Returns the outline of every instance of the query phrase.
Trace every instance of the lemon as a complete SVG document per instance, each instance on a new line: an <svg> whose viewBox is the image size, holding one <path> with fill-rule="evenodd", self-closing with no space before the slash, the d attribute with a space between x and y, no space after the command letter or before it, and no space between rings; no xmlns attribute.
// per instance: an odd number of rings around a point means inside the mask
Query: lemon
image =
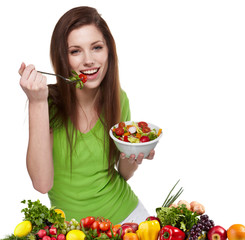
<svg viewBox="0 0 245 240"><path fill-rule="evenodd" d="M65 214L63 210L59 209L54 209L56 213L61 214L61 215L65 220Z"/></svg>
<svg viewBox="0 0 245 240"><path fill-rule="evenodd" d="M20 223L15 227L14 234L17 237L23 237L27 235L31 232L32 228L32 225L30 221L24 221Z"/></svg>
<svg viewBox="0 0 245 240"><path fill-rule="evenodd" d="M66 236L66 240L83 240L85 239L85 235L83 231L79 230L72 230L68 232Z"/></svg>

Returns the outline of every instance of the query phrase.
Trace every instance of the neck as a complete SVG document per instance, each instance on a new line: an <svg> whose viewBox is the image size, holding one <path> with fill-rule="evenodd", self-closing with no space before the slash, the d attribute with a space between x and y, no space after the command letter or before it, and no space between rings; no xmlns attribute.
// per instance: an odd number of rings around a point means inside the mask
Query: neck
<svg viewBox="0 0 245 240"><path fill-rule="evenodd" d="M93 89L88 89L85 88L81 89L76 89L76 97L79 105L84 109L94 107L96 101L99 95L100 90L99 88Z"/></svg>

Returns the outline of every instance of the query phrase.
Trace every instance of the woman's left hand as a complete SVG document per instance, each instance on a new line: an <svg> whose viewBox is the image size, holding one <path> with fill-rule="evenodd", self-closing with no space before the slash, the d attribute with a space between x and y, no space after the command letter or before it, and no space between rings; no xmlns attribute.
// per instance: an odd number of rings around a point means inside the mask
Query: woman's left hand
<svg viewBox="0 0 245 240"><path fill-rule="evenodd" d="M134 154L130 155L129 159L128 157L128 161L132 164L134 163L141 164L144 158L144 154L142 153L141 153L136 157ZM151 160L153 159L155 154L155 150L151 150L151 151L147 157L145 159ZM121 153L120 158L126 158L124 153Z"/></svg>
<svg viewBox="0 0 245 240"><path fill-rule="evenodd" d="M141 164L144 158L144 154L140 153L137 157L133 154L128 158L126 157L125 153L121 153L120 155L118 168L119 172L126 181L133 176L134 173L137 169L139 167L137 166ZM153 159L155 154L155 150L151 150L150 154L144 159L152 160Z"/></svg>

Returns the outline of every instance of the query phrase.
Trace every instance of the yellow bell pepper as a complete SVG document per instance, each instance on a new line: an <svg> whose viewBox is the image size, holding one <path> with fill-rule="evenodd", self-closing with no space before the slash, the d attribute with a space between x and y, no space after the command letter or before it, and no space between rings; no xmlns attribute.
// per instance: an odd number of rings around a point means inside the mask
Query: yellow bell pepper
<svg viewBox="0 0 245 240"><path fill-rule="evenodd" d="M137 233L139 240L156 240L158 239L158 235L160 230L160 224L157 220L153 220L151 221L145 221L140 223L138 229L136 233Z"/></svg>

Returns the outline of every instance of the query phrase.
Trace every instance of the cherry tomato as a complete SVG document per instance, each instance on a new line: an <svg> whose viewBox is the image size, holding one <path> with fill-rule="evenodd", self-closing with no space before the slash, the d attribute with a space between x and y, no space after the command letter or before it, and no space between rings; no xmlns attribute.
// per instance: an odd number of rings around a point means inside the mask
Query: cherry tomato
<svg viewBox="0 0 245 240"><path fill-rule="evenodd" d="M89 216L85 218L84 221L83 226L86 227L90 227L91 225L95 220L95 218L91 216Z"/></svg>
<svg viewBox="0 0 245 240"><path fill-rule="evenodd" d="M124 134L124 129L121 127L119 127L115 129L115 131L116 135L121 136Z"/></svg>
<svg viewBox="0 0 245 240"><path fill-rule="evenodd" d="M124 122L120 122L118 125L118 127L122 127L122 128L126 126L126 125Z"/></svg>
<svg viewBox="0 0 245 240"><path fill-rule="evenodd" d="M147 136L143 136L140 138L140 142L143 142L141 143L146 142L150 141L149 137Z"/></svg>
<svg viewBox="0 0 245 240"><path fill-rule="evenodd" d="M99 230L100 229L100 225L99 220L98 222L97 220L93 222L90 227L93 229Z"/></svg>
<svg viewBox="0 0 245 240"><path fill-rule="evenodd" d="M99 223L100 230L105 231L107 231L110 227L110 223L106 222L103 222Z"/></svg>
<svg viewBox="0 0 245 240"><path fill-rule="evenodd" d="M150 132L151 129L147 126L144 126L142 129L143 132L146 133Z"/></svg>
<svg viewBox="0 0 245 240"><path fill-rule="evenodd" d="M112 238L112 234L110 228L106 233L109 238ZM117 232L114 230L112 230L114 236L116 236Z"/></svg>
<svg viewBox="0 0 245 240"><path fill-rule="evenodd" d="M142 121L138 123L138 126L142 128L145 127L147 127L149 125L145 122Z"/></svg>
<svg viewBox="0 0 245 240"><path fill-rule="evenodd" d="M87 80L87 76L83 74L80 74L79 77L84 84Z"/></svg>

